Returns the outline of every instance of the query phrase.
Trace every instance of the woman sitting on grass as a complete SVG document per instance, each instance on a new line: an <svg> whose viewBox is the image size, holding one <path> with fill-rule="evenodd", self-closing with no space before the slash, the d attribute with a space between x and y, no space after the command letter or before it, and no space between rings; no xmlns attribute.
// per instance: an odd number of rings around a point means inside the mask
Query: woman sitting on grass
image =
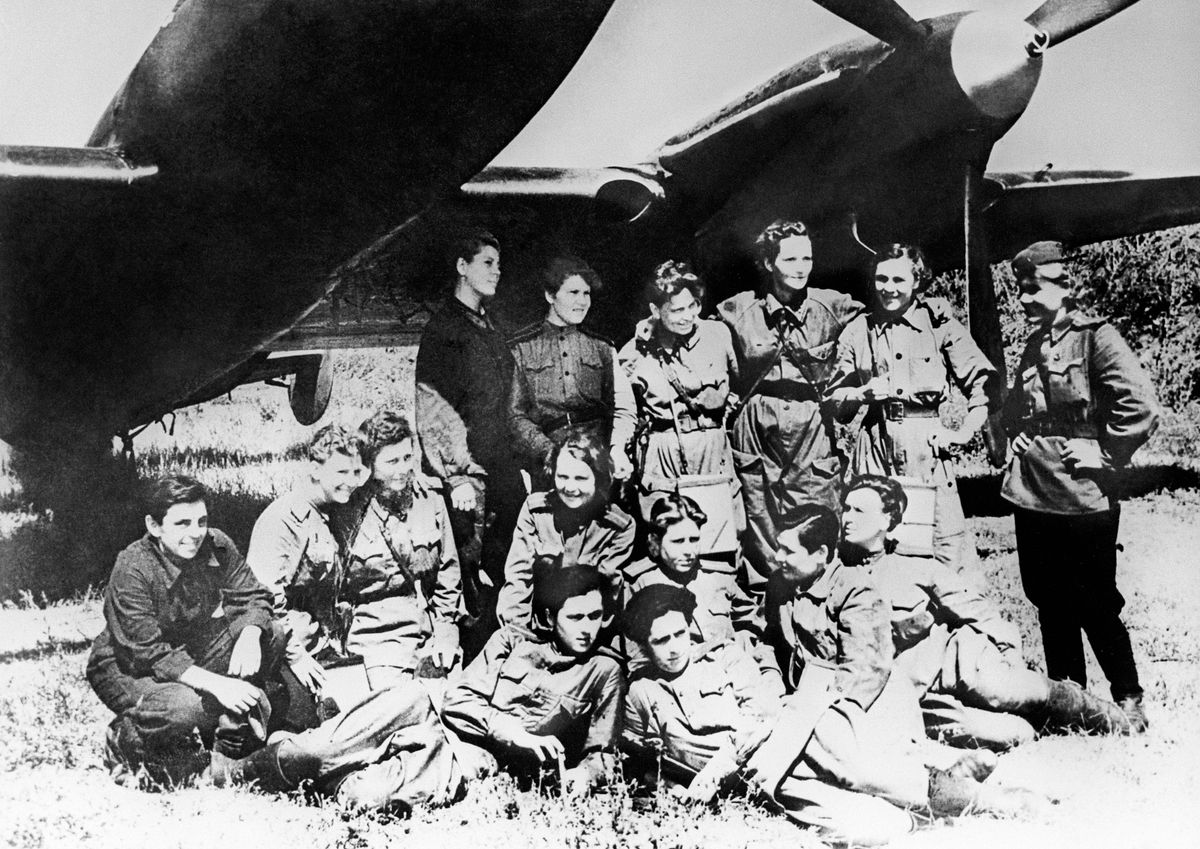
<svg viewBox="0 0 1200 849"><path fill-rule="evenodd" d="M612 475L608 453L594 436L573 429L551 456L554 489L530 494L522 507L504 570L504 583L499 593L497 615L501 625L521 625L527 627L532 624L533 564L537 556L558 556L563 567L585 564L601 576L606 604L615 610L622 594L624 569L631 559L635 530L634 520L618 507L609 503Z"/></svg>
<svg viewBox="0 0 1200 849"><path fill-rule="evenodd" d="M617 660L595 653L601 631L610 619L603 577L582 565L562 566L560 557L538 558L534 588L532 629L511 623L492 635L481 654L469 665L459 683L445 697L442 720L464 740L459 759L486 764L474 772L487 772L492 755L506 768L527 779L538 779L541 768L555 768L565 792L582 792L603 783L610 771L623 705L624 678ZM474 749L483 760L466 757Z"/></svg>

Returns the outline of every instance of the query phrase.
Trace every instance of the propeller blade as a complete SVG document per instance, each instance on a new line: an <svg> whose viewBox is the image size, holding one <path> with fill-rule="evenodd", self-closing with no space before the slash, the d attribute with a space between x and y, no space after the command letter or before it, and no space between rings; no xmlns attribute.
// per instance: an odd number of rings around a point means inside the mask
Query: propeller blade
<svg viewBox="0 0 1200 849"><path fill-rule="evenodd" d="M1026 22L1047 34L1051 45L1060 43L1102 22L1137 2L1139 0L1047 0L1027 18Z"/></svg>
<svg viewBox="0 0 1200 849"><path fill-rule="evenodd" d="M916 46L922 43L928 35L926 27L911 17L902 7L892 0L814 0L817 4L876 38L894 46Z"/></svg>

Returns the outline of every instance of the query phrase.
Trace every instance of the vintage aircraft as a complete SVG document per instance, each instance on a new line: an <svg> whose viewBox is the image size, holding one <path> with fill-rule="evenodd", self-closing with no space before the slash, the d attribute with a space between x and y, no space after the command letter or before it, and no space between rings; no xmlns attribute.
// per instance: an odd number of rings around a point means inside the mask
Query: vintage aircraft
<svg viewBox="0 0 1200 849"><path fill-rule="evenodd" d="M593 261L616 291L634 292L654 263L669 254L694 257L719 293L754 285L749 243L765 221L784 215L805 219L816 231L818 276L841 288L858 286L868 244L900 239L922 244L939 268L967 267L973 332L994 356L1000 341L988 265L1034 237L1082 243L1200 220L1200 176L1144 180L1124 173L987 174L989 151L1025 110L1049 51L1137 0L1049 0L1025 19L976 11L917 21L892 0L815 0L868 34L805 59L661 146L645 163L590 169L483 167L563 79L606 13L610 0L416 3L390 0L183 0L114 100L84 149L0 147L0 438L23 446L55 446L106 439L243 383L295 373L294 410L308 422L324 410L319 358L269 353L364 338L342 325L296 323L333 284L385 280L393 299L432 300L443 282L438 249L449 225L483 221L501 233L510 277L566 245ZM609 323L618 331L631 314L628 298L609 298Z"/></svg>
<svg viewBox="0 0 1200 849"><path fill-rule="evenodd" d="M103 115L84 148L0 147L0 440L39 451L102 442L185 404L215 396L244 381L311 369L311 359L267 363L255 354L323 296L334 269L479 171L521 129L565 77L599 26L613 0L539 0L408 2L393 0L181 0Z"/></svg>

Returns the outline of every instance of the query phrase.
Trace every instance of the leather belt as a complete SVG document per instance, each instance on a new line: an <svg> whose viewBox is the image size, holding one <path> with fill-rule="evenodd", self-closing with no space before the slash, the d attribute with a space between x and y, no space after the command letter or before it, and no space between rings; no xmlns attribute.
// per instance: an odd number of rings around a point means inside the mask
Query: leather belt
<svg viewBox="0 0 1200 849"><path fill-rule="evenodd" d="M1020 425L1023 431L1033 436L1057 436L1069 438L1099 439L1099 430L1094 423L1051 418L1028 419Z"/></svg>
<svg viewBox="0 0 1200 849"><path fill-rule="evenodd" d="M820 395L812 384L805 382L790 380L763 380L754 391L758 395L792 401L810 401L817 402L821 400Z"/></svg>
<svg viewBox="0 0 1200 849"><path fill-rule="evenodd" d="M656 418L651 421L650 430L657 432L674 430L677 423L680 433L689 433L702 430L717 429L723 427L720 419L709 414L702 413L697 417L685 412L676 419L662 419Z"/></svg>
<svg viewBox="0 0 1200 849"><path fill-rule="evenodd" d="M607 411L593 409L575 412L569 412L554 418L550 419L542 424L542 430L547 433L553 432L562 428L593 424L607 421L608 415Z"/></svg>

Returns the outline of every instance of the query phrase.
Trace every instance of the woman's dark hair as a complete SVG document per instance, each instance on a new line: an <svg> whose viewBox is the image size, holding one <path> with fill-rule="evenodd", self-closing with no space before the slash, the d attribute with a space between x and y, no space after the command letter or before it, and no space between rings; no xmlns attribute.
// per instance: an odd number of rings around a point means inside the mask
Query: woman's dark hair
<svg viewBox="0 0 1200 849"><path fill-rule="evenodd" d="M854 477L849 483L843 497L843 504L850 493L862 489L868 489L877 493L881 501L884 512L889 515L890 520L889 531L895 529L901 522L908 505L908 498L901 484L890 478L878 475L865 474Z"/></svg>
<svg viewBox="0 0 1200 849"><path fill-rule="evenodd" d="M692 622L697 600L693 593L685 588L669 584L653 584L636 591L626 605L621 616L622 629L627 637L640 644L646 644L655 621L670 612L680 612L688 623Z"/></svg>
<svg viewBox="0 0 1200 849"><path fill-rule="evenodd" d="M364 462L369 468L383 448L401 443L409 439L414 439L413 429L406 417L399 413L388 409L379 409L359 426L359 435L363 443L362 452Z"/></svg>
<svg viewBox="0 0 1200 849"><path fill-rule="evenodd" d="M841 530L839 518L833 510L823 505L813 504L804 504L799 506L790 520L789 528L796 531L799 542L809 554L813 554L822 546L826 546L827 562L831 561L837 549Z"/></svg>
<svg viewBox="0 0 1200 849"><path fill-rule="evenodd" d="M575 428L568 431L562 442L553 450L549 459L547 471L553 481L559 457L565 453L588 466L595 478L594 504L607 504L611 487L613 474L611 458L606 448L591 434L581 429Z"/></svg>
<svg viewBox="0 0 1200 849"><path fill-rule="evenodd" d="M915 293L921 293L926 289L932 280L933 276L929 268L923 252L917 247L901 243L892 243L877 253L874 262L876 268L883 262L895 259L905 259L910 262L913 272L915 283Z"/></svg>
<svg viewBox="0 0 1200 849"><path fill-rule="evenodd" d="M500 246L498 239L490 232L481 228L464 230L454 241L450 247L450 263L453 268L460 258L469 264L484 247L492 247L499 252Z"/></svg>
<svg viewBox="0 0 1200 849"><path fill-rule="evenodd" d="M598 294L604 286L598 274L584 261L575 257L567 256L557 258L551 261L542 274L542 284L544 292L548 295L555 296L567 279L573 276L580 276L588 285L592 295Z"/></svg>
<svg viewBox="0 0 1200 849"><path fill-rule="evenodd" d="M695 501L687 496L672 492L654 502L647 520L646 529L648 538L660 541L668 528L685 520L691 520L700 528L707 520L707 516Z"/></svg>
<svg viewBox="0 0 1200 849"><path fill-rule="evenodd" d="M605 597L603 579L596 568L581 564L562 566L562 554L535 556L533 563L533 592L532 611L536 621L544 616L551 621L569 599L600 590L607 614L608 601Z"/></svg>
<svg viewBox="0 0 1200 849"><path fill-rule="evenodd" d="M803 222L781 219L776 219L763 230L756 239L755 245L760 261L765 264L772 264L778 255L780 243L785 239L800 236L809 237L809 231Z"/></svg>
<svg viewBox="0 0 1200 849"><path fill-rule="evenodd" d="M704 283L694 272L689 264L681 261L667 260L656 268L654 276L647 287L646 296L649 303L661 308L676 295L684 291L689 291L698 302L703 302L705 291Z"/></svg>
<svg viewBox="0 0 1200 849"><path fill-rule="evenodd" d="M188 504L196 502L207 502L208 496L207 488L196 479L185 475L168 475L153 481L146 491L145 504L145 513L157 523L161 524L168 510L176 504Z"/></svg>

